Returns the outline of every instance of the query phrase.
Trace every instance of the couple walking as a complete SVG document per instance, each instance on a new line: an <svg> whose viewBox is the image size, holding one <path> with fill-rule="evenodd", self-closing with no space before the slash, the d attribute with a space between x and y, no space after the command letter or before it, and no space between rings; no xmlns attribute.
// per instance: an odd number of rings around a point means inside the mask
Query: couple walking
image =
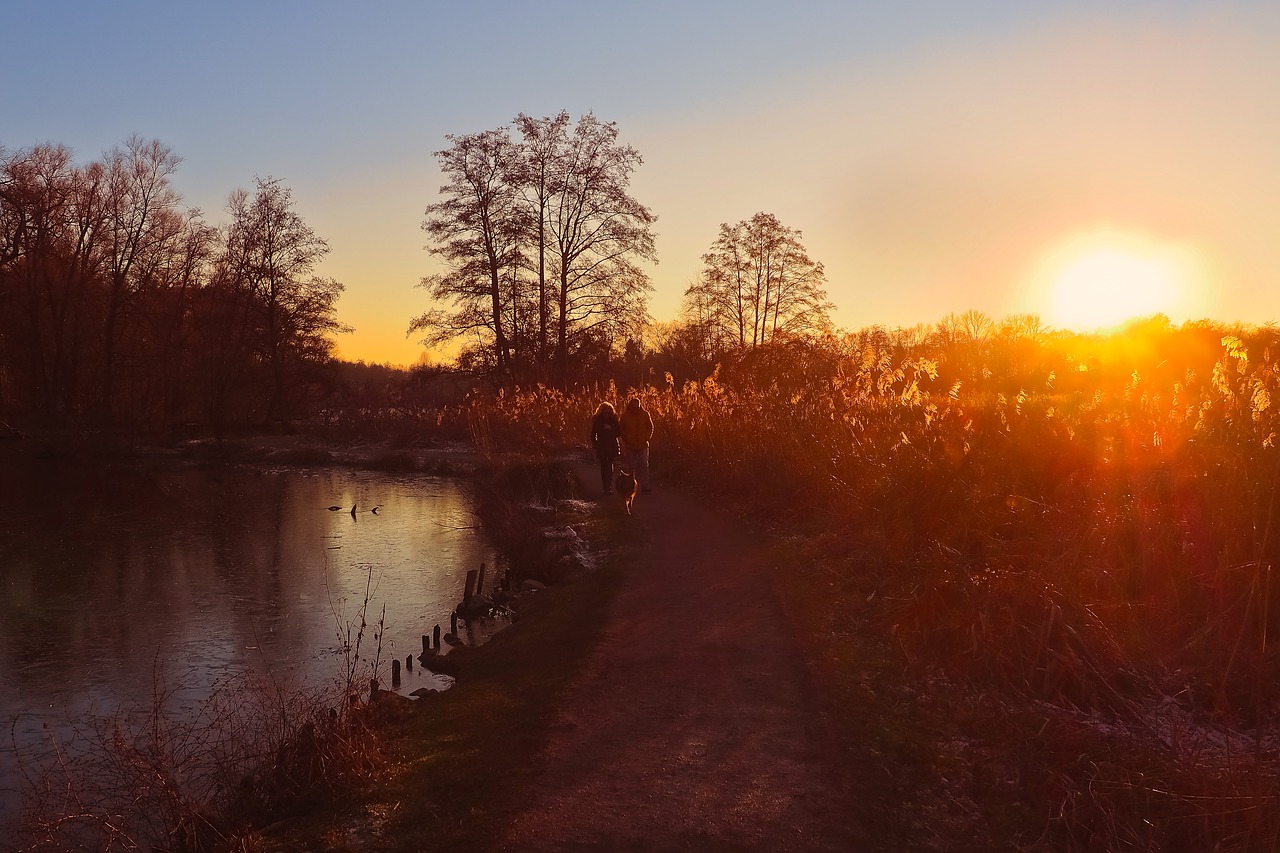
<svg viewBox="0 0 1280 853"><path fill-rule="evenodd" d="M605 493L611 493L615 463L622 469L633 473L642 492L649 492L649 443L655 430L651 416L642 406L639 397L632 396L620 417L610 402L601 402L591 420L591 442L599 461L602 486Z"/></svg>

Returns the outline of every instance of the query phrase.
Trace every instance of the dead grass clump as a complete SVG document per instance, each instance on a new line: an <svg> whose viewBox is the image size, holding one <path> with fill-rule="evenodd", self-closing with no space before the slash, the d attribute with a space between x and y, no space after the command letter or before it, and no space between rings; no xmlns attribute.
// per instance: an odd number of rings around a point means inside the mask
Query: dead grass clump
<svg viewBox="0 0 1280 853"><path fill-rule="evenodd" d="M105 850L160 849L197 851L248 849L254 828L280 815L315 807L367 781L380 764L378 742L364 707L349 706L344 698L315 692L285 691L273 683L246 676L218 683L192 716L159 682L150 708L124 709L70 729L71 735L50 739L45 750L22 753L22 844L37 850Z"/></svg>
<svg viewBox="0 0 1280 853"><path fill-rule="evenodd" d="M1166 701L1146 707L1140 716L1123 720L1046 705L1026 706L1016 711L1006 705L977 730L985 734L982 744L965 743L965 782L955 794L981 806L988 820L1002 820L996 813L1011 803L1036 804L1038 808L1020 813L1018 825L1006 824L1003 835L1020 839L1015 849L1221 851L1270 850L1277 841L1277 758L1273 748L1259 752L1249 740L1222 728L1206 726Z"/></svg>
<svg viewBox="0 0 1280 853"><path fill-rule="evenodd" d="M939 554L910 591L882 615L908 660L918 666L939 666L952 678L980 687L1000 686L1026 696L1091 709L1126 710L1137 680L1124 667L1125 655L1103 623L1086 608L1080 607L1035 573L989 566L973 570L947 555Z"/></svg>

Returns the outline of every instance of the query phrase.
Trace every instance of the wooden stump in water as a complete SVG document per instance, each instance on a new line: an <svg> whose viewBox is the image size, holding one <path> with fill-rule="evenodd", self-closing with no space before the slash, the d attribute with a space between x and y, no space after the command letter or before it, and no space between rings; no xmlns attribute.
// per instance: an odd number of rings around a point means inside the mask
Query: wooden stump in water
<svg viewBox="0 0 1280 853"><path fill-rule="evenodd" d="M401 664L398 658L392 660L392 687L399 687L401 682Z"/></svg>
<svg viewBox="0 0 1280 853"><path fill-rule="evenodd" d="M469 608L471 600L475 591L475 586L478 575L477 570L469 570L466 576L463 601L462 606L464 613L469 613Z"/></svg>

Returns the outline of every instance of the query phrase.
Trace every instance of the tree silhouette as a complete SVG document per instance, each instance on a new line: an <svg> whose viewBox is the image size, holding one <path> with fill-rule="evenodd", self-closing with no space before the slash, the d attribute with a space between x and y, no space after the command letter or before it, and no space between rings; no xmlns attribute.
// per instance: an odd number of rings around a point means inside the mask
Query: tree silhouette
<svg viewBox="0 0 1280 853"><path fill-rule="evenodd" d="M250 344L270 370L270 391L262 420L268 423L288 417L288 380L297 378L308 364L329 358L332 345L329 335L349 330L336 319L336 302L344 288L338 281L312 276L312 271L330 249L293 208L292 192L275 178L257 179L254 194L238 189L229 196L228 209L231 216L219 265L218 284L238 296L241 313L239 328L243 341Z"/></svg>
<svg viewBox="0 0 1280 853"><path fill-rule="evenodd" d="M549 279L547 258L549 213L555 196L559 171L558 158L571 125L571 118L567 111L562 111L555 116L536 119L521 112L514 121L522 141L515 180L527 210L527 218L533 224L530 236L537 261L531 265L536 280L537 324L536 359L539 366L545 369L553 357L551 338L553 323L554 286Z"/></svg>
<svg viewBox="0 0 1280 853"><path fill-rule="evenodd" d="M180 243L186 222L178 208L180 198L170 185L170 178L181 161L169 148L157 141L145 141L135 135L127 141L125 148L111 151L103 168L103 234L105 301L102 313L102 329L98 407L103 420L109 424L113 419L117 365L123 334L122 326L130 320L129 308L148 288L162 286L161 273Z"/></svg>
<svg viewBox="0 0 1280 853"><path fill-rule="evenodd" d="M561 375L567 374L567 363L573 336L598 330L610 338L621 336L644 321L647 296L652 289L647 276L632 259L657 260L651 228L657 217L627 193L631 174L642 161L636 149L618 144L616 123L603 123L590 113L582 117L566 140L559 158L554 201L549 212L547 231L555 265L559 274L556 355Z"/></svg>
<svg viewBox="0 0 1280 853"><path fill-rule="evenodd" d="M199 210L185 210L171 182L181 159L162 143L135 136L88 164L78 165L65 146L46 144L0 154L0 416L16 416L36 425L147 429L184 423L201 415L215 422L252 416L276 421L287 416L299 393L330 358L331 336L345 328L336 320L335 307L342 285L310 274L329 248L294 211L290 192L276 180L259 181L255 193L236 191L229 200L230 223L220 230L206 223Z"/></svg>
<svg viewBox="0 0 1280 853"><path fill-rule="evenodd" d="M480 329L492 338L497 371L506 373L511 369L513 334L519 323L521 293L519 272L526 228L515 180L517 152L506 129L498 129L462 136L448 136L452 147L436 152L448 182L441 189L442 200L427 207L423 228L434 243L432 251L446 262L447 271L423 279L423 284L437 301L454 301L459 307L453 314L430 310L411 322L409 332L426 332L428 345L441 343Z"/></svg>
<svg viewBox="0 0 1280 853"><path fill-rule="evenodd" d="M619 143L617 127L588 113L573 124L564 113L538 120L521 114L513 123L521 135L517 142L506 127L464 136L449 136L452 147L436 153L448 182L440 189L442 200L428 207L424 229L432 239L431 251L445 261L447 270L422 282L437 302L454 304L452 312L435 306L410 322L409 333L425 332L428 345L476 333L478 348L492 350L492 358L475 351L468 358L474 363L491 363L504 376L526 376L541 372L553 361L562 380L569 375L569 358L581 352L595 359L636 330L647 319L645 304L652 285L637 261L656 259L652 229L654 214L629 195L630 177L642 160L634 148Z"/></svg>
<svg viewBox="0 0 1280 853"><path fill-rule="evenodd" d="M801 232L782 225L775 216L762 212L734 225L722 224L717 238L703 258L701 277L686 290L683 314L692 322L705 325L712 348L726 340L739 347L759 347L781 337L811 334L829 329L831 304L826 300L824 267L810 259L800 241Z"/></svg>
<svg viewBox="0 0 1280 853"><path fill-rule="evenodd" d="M8 366L21 405L48 422L59 422L78 414L86 361L80 357L86 346L83 334L92 313L93 279L96 272L98 232L94 229L100 220L101 166L77 167L68 148L49 143L14 153L4 163L3 205L4 240L0 314L4 352L0 363Z"/></svg>

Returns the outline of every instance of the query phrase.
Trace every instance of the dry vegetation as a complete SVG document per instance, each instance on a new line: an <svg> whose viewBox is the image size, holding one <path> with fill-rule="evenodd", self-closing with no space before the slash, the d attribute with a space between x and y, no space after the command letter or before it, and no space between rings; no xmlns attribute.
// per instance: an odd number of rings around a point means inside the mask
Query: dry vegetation
<svg viewBox="0 0 1280 853"><path fill-rule="evenodd" d="M1276 395L1279 329L1170 325L1159 317L1108 338L1046 333L1033 324L967 329L961 324L769 345L726 358L705 378L678 383L669 375L637 389L659 425L654 460L662 479L712 491L773 528L784 545L778 571L816 672L872 792L861 820L885 823L876 834L884 849L1013 850L1268 850L1279 844L1276 622L1276 494L1280 479ZM325 415L331 428L374 432L395 448L424 439L467 440L489 454L552 457L583 445L589 416L602 397L621 402L628 390L604 385L567 394L544 386L481 393L430 407L374 394ZM110 760L145 769L149 761L130 747ZM296 740L309 721L297 714L281 742ZM148 796L169 797L163 784Z"/></svg>
<svg viewBox="0 0 1280 853"><path fill-rule="evenodd" d="M88 850L252 851L264 848L258 828L330 804L365 787L385 764L379 735L387 709L369 699L372 678L380 674L382 620L370 624L367 596L354 618L337 622L338 639L345 651L342 671L331 685L306 688L283 684L268 673L241 672L215 682L203 698L182 697L156 670L150 706L121 708L53 730L47 726L45 745L15 745L22 802L22 819L0 848L39 851Z"/></svg>
<svg viewBox="0 0 1280 853"><path fill-rule="evenodd" d="M797 589L820 582L825 594L809 620L837 703L866 675L835 663L852 636L888 643L891 668L914 686L899 695L918 706L914 724L934 726L928 746L901 747L917 778L921 832L949 848L1253 850L1279 843L1275 722L1276 531L1272 530L1280 462L1275 446L1278 330L1171 325L1158 317L1108 338L1048 334L1010 324L978 334L953 328L891 333L875 329L838 339L770 346L727 360L702 381L660 383L639 389L659 425L662 471L734 497L787 535L799 536L823 571L797 567L790 580ZM597 400L619 396L613 386L567 395L544 387L471 398L441 419L467 428L481 446L542 450L577 444Z"/></svg>

